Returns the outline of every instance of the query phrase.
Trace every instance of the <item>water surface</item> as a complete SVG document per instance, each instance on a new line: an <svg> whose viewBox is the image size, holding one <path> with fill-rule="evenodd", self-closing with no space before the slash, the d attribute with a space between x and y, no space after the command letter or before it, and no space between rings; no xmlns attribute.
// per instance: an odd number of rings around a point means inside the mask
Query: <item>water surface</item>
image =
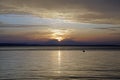
<svg viewBox="0 0 120 80"><path fill-rule="evenodd" d="M75 47L69 49L67 48L62 49L59 47L54 49L54 47L48 47L50 48L44 47L19 47L15 48L15 47L10 48L8 47L3 47L5 48L0 48L0 80L43 80L120 80L120 51L118 48L117 50L113 48L113 49L104 48L106 49L86 48L80 47L76 49L74 49ZM86 49L86 52L83 52L82 49Z"/></svg>

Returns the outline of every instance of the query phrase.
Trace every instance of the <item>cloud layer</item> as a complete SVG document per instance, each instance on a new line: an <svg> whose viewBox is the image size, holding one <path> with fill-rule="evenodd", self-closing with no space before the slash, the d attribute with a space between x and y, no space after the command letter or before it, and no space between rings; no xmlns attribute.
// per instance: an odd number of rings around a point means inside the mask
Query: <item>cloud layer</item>
<svg viewBox="0 0 120 80"><path fill-rule="evenodd" d="M120 0L0 0L0 14L30 14L45 18L61 18L67 20L80 22L91 23L111 24L120 24L120 6Z"/></svg>

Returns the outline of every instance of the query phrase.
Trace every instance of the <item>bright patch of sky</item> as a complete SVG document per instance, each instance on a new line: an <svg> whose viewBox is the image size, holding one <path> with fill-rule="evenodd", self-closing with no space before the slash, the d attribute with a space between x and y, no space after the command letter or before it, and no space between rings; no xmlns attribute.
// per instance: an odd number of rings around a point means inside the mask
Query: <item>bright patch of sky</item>
<svg viewBox="0 0 120 80"><path fill-rule="evenodd" d="M101 27L99 28L103 27L102 28L106 27L110 27L117 26L119 25L105 24L97 24L87 23L73 22L60 19L45 18L41 18L36 16L30 15L23 15L9 14L1 14L0 17L0 22L3 22L5 24L9 24L16 25L14 24L21 25L47 25L55 27L67 27L82 28L98 28Z"/></svg>

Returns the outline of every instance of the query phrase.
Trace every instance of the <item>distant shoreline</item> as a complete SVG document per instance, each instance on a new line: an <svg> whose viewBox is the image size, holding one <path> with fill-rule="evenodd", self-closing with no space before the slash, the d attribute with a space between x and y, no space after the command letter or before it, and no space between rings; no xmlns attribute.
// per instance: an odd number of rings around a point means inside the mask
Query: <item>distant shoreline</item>
<svg viewBox="0 0 120 80"><path fill-rule="evenodd" d="M109 46L114 47L120 47L120 45L37 45L25 44L26 45L18 44L0 44L0 47L5 46L9 46L7 47L12 46L42 46L40 47L45 46L73 46L71 47L76 46L90 46L93 47L91 46L96 47L108 47L106 46L111 47Z"/></svg>
<svg viewBox="0 0 120 80"><path fill-rule="evenodd" d="M104 45L100 45L98 46L99 45L95 46L97 45L92 46L94 45L90 46L92 45L86 46L87 45L81 46L67 46L69 45L65 46L54 46L56 45L52 46L48 45L50 46L0 46L0 51L35 51L39 50L37 51L42 50L83 50L81 51L86 50L120 50L120 46L110 46L106 45L102 46Z"/></svg>
<svg viewBox="0 0 120 80"><path fill-rule="evenodd" d="M27 46L25 47L29 46L27 47L32 46L46 47L52 46L54 47L57 46L55 47L59 46L63 47L62 46L64 47L65 46L67 47L68 46L75 47L73 46L77 47L75 46L80 47L91 47L89 46L94 47L120 47L120 45L43 45L31 44L0 44L0 47L13 47L11 46L16 47L14 46L19 47L20 45L20 47L24 46L22 47Z"/></svg>

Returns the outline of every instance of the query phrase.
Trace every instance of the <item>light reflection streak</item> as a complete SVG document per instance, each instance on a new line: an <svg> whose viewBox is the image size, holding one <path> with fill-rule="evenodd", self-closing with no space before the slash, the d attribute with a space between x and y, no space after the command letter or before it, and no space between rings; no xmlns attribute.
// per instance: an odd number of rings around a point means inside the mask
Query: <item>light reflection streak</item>
<svg viewBox="0 0 120 80"><path fill-rule="evenodd" d="M61 73L61 52L59 47L58 56L58 73Z"/></svg>

